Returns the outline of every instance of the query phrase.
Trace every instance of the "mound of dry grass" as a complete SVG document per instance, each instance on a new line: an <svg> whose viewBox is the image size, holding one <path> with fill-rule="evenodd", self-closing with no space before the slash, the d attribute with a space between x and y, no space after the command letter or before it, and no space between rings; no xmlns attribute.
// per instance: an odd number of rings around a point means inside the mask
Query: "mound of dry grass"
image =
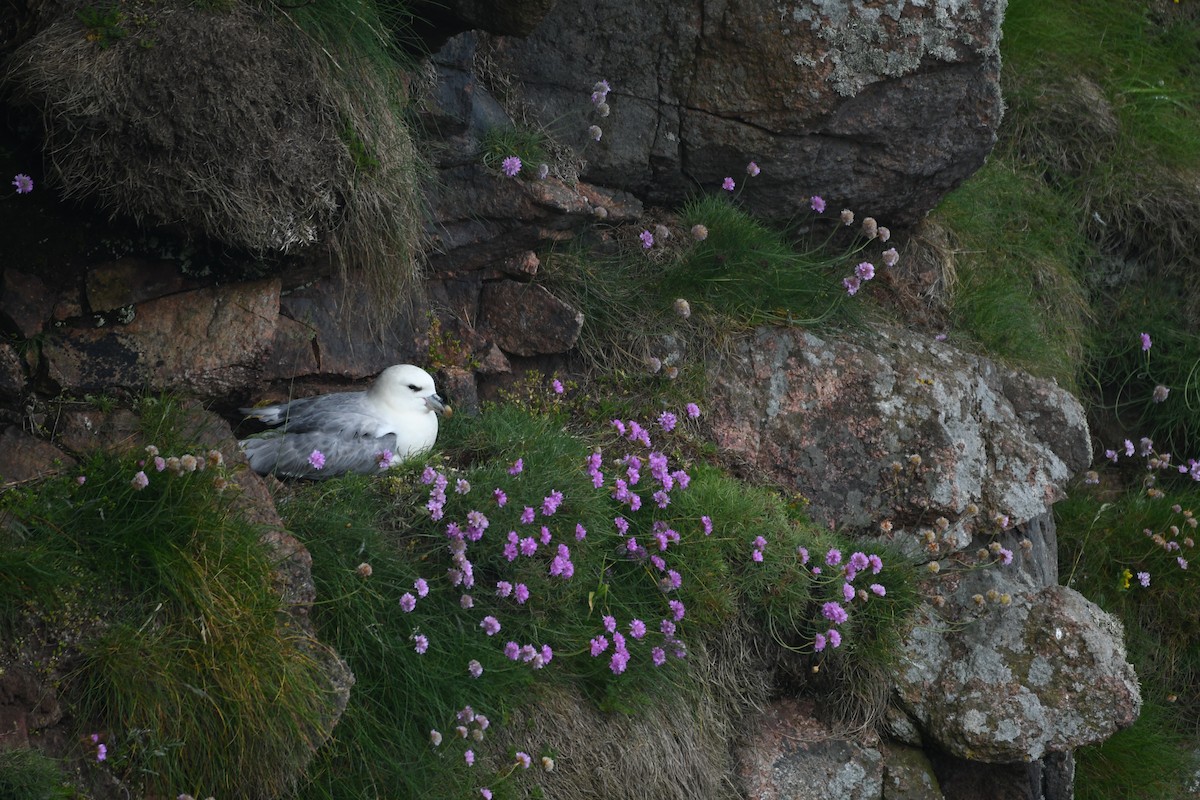
<svg viewBox="0 0 1200 800"><path fill-rule="evenodd" d="M86 7L64 10L15 53L5 83L13 98L36 109L43 119L48 167L63 194L142 221L176 226L255 253L284 253L314 246L327 247L331 261L345 272L362 274L385 315L412 293L421 239L415 150L399 111L394 79L359 54L333 52L285 18L239 4L226 11L204 11L182 1L120 7L106 16L101 29Z"/></svg>

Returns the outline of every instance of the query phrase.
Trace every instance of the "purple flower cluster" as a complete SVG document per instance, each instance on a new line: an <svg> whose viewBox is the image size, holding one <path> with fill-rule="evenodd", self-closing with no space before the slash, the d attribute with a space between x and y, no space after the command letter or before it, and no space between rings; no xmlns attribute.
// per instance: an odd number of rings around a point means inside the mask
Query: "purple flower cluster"
<svg viewBox="0 0 1200 800"><path fill-rule="evenodd" d="M877 575L883 570L883 562L879 555L855 551L847 559L839 549L831 548L826 551L823 562L831 571L828 576L819 579L837 593L837 599L824 602L821 607L821 615L832 627L814 636L813 648L815 652L839 647L842 641L842 632L836 627L846 623L850 619L849 605L870 601L870 597L884 597L887 589L878 582L872 583L866 588L855 587L855 581L863 574ZM795 552L801 566L808 568L811 575L815 577L823 575L822 568L816 565L810 565L811 558L807 549L800 545Z"/></svg>
<svg viewBox="0 0 1200 800"><path fill-rule="evenodd" d="M541 669L553 660L553 650L549 645L543 644L540 648L532 644L521 645L514 641L508 641L503 649L506 657L513 661L520 661L529 665L534 669Z"/></svg>
<svg viewBox="0 0 1200 800"><path fill-rule="evenodd" d="M1138 456L1146 459L1146 470L1151 473L1146 482L1148 486L1153 487L1155 482L1153 473L1174 468L1180 475L1186 475L1194 481L1200 481L1200 460L1192 459L1174 465L1171 452L1158 453L1151 438L1142 437L1136 447L1130 439L1125 439L1120 449L1106 449L1105 458L1114 464L1118 462L1123 452L1125 458ZM1151 494L1154 495L1154 491L1151 487Z"/></svg>

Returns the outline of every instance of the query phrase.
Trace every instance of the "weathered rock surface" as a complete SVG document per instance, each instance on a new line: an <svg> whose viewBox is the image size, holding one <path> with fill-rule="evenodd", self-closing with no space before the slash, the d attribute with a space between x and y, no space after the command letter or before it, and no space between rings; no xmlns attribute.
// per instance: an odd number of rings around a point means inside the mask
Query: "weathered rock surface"
<svg viewBox="0 0 1200 800"><path fill-rule="evenodd" d="M481 299L481 323L502 350L522 356L559 353L569 350L578 339L584 320L583 314L538 285L507 280L486 283Z"/></svg>
<svg viewBox="0 0 1200 800"><path fill-rule="evenodd" d="M588 158L585 180L626 189L654 203L673 204L698 185L717 188L725 175L738 175L746 162L755 158L764 170L741 198L753 212L784 220L806 211L809 194L821 194L835 210L845 206L892 223L915 221L981 164L993 145L1001 114L998 43L1005 0L983 2L769 3L758 0L709 0L589 3L584 0L560 0L527 38L496 38L497 63L514 75L541 120ZM592 114L588 96L599 78L609 79L611 115L603 120ZM605 132L600 142L587 147L586 129L597 122Z"/></svg>
<svg viewBox="0 0 1200 800"><path fill-rule="evenodd" d="M747 726L752 733L738 750L738 775L743 789L750 800L879 800L883 790L884 768L878 740L872 736L866 741L857 741L832 730L816 720L811 702L782 697L770 705Z"/></svg>
<svg viewBox="0 0 1200 800"><path fill-rule="evenodd" d="M880 327L866 333L827 338L799 330L761 328L716 369L711 419L718 444L743 459L751 470L805 493L814 515L830 525L875 532L885 519L896 524L891 536L897 544L918 554L923 546L915 531L942 516L949 522L950 551L967 546L975 534L999 530L993 515L1005 514L1013 525L1040 516L1061 494L1060 486L1075 472L1086 467L1090 448L1085 416L1077 400L1051 382L1004 380L1007 371L990 361L898 328ZM1006 392L1020 385L1020 414Z"/></svg>
<svg viewBox="0 0 1200 800"><path fill-rule="evenodd" d="M902 704L939 749L961 758L992 763L1033 762L1049 752L1062 752L1102 740L1136 721L1142 702L1136 674L1126 660L1122 629L1118 621L1070 588L1052 585L1035 594L1015 597L1009 607L994 607L954 632L942 632L947 623L930 614L911 633L904 649L903 668L897 676L897 694Z"/></svg>
<svg viewBox="0 0 1200 800"><path fill-rule="evenodd" d="M46 335L42 350L50 380L61 387L76 391L98 391L115 386L151 390L182 389L203 397L220 397L256 383L263 356L273 337L279 310L279 280L271 280L202 289L165 296L136 306L134 318L127 324L90 329L66 329Z"/></svg>

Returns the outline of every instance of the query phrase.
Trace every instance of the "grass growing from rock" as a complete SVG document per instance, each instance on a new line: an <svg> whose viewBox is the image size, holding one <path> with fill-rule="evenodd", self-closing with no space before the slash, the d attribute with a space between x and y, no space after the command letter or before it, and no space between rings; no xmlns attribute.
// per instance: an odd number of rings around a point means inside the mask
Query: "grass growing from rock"
<svg viewBox="0 0 1200 800"><path fill-rule="evenodd" d="M7 665L28 670L53 689L81 727L76 757L93 768L109 770L140 794L250 795L264 797L281 795L319 742L315 733L331 709L312 644L281 624L282 601L272 580L273 558L260 542L261 531L232 506L233 492L216 455L189 455L171 438L173 403L145 404L147 439L161 443L163 455L179 453L181 465L157 472L149 454L96 454L66 475L7 491L0 500L5 525L0 533L0 617Z"/></svg>
<svg viewBox="0 0 1200 800"><path fill-rule="evenodd" d="M952 336L963 345L960 334L966 334L992 356L1041 376L1056 378L1064 386L1073 387L1091 334L1091 309L1081 277L1091 247L1078 228L1064 221L1072 212L1067 199L1051 190L1038 178L1004 158L994 158L961 189L950 194L934 213L935 223L949 231L953 241L955 270L950 289Z"/></svg>
<svg viewBox="0 0 1200 800"><path fill-rule="evenodd" d="M793 647L812 655L812 636L831 626L819 613L820 604L841 595L841 585L817 581L799 565L797 546L826 549L837 540L807 525L774 494L740 484L666 444L675 438L653 424L653 438L688 485L669 492L669 504L659 509L646 486L643 509L636 512L612 497L615 475L626 478L630 463L617 455L642 449L611 430L582 437L568 431L571 416L511 406L492 408L480 419L452 419L441 435L444 458L428 470L395 470L385 478L342 478L325 484L291 486L278 505L290 525L312 550L320 600L313 616L322 633L349 662L359 681L331 746L322 753L304 797L351 798L385 785L405 796L467 797L486 787L500 796L522 796L548 777L536 776L541 757L555 759L565 744L530 734L542 725L474 735L477 724L455 718L467 706L497 727L525 715L535 699L562 689L580 693L592 707L634 716L707 690L696 682L691 641L701 650L706 639L745 617L773 647ZM904 627L903 618L914 602L911 578L901 561L889 556L879 578L858 577L868 597L855 600L845 632L848 658L855 643L881 641ZM446 534L448 526L470 529L468 509L488 518L478 542ZM437 472L445 477L443 519L433 522L428 506L438 484ZM531 755L535 769L527 773L517 762L517 751ZM886 597L866 590L874 579L888 583ZM465 553L473 586L451 554ZM595 447L604 448L599 467L588 467ZM650 483L650 462L643 456L644 484ZM609 474L597 488L593 469ZM468 739L456 738L455 726L462 724ZM771 669L757 661L740 668ZM645 549L630 551L631 536Z"/></svg>
<svg viewBox="0 0 1200 800"><path fill-rule="evenodd" d="M1077 777L1079 797L1183 796L1186 760L1177 739L1195 736L1197 692L1196 592L1190 576L1142 530L1170 533L1171 505L1196 506L1193 483L1181 488L1161 474L1162 500L1146 496L1144 462L1125 470L1109 467L1099 456L1110 447L1124 464L1123 439L1153 438L1156 453L1173 452L1173 466L1200 456L1199 403L1195 393L1200 353L1191 323L1200 304L1196 266L1200 199L1194 190L1200 170L1200 131L1195 52L1200 39L1195 4L1011 0L1006 11L1002 46L1006 116L990 163L945 200L932 219L952 236L957 283L949 302L955 332L965 333L994 355L1080 390L1098 439L1096 487L1076 486L1070 499L1057 505L1062 577L1125 622L1130 655L1147 696L1142 721L1101 745L1079 751ZM1154 347L1142 350L1140 333L1149 333ZM1138 572L1150 574L1150 587L1140 586Z"/></svg>
<svg viewBox="0 0 1200 800"><path fill-rule="evenodd" d="M1155 500L1138 489L1113 496L1112 489L1081 487L1055 508L1059 532L1062 579L1123 621L1130 658L1140 678L1145 705L1141 717L1133 727L1100 744L1079 750L1077 797L1108 798L1144 796L1148 792L1157 797L1188 797L1183 786L1197 764L1189 747L1200 727L1200 599L1193 570L1182 566L1195 550L1185 541L1196 536L1196 527L1186 521L1200 510L1200 491L1187 485ZM1176 542L1180 549L1172 549L1168 542Z"/></svg>
<svg viewBox="0 0 1200 800"><path fill-rule="evenodd" d="M848 244L825 226L803 235L763 225L724 196L701 196L687 203L674 218L644 231L642 242L652 241L650 248L627 242L595 251L561 250L544 258L543 273L546 286L584 312L584 327L579 346L582 355L604 374L680 369L686 361L700 363L705 355L719 349L730 333L761 324L819 325L852 322L858 318L856 307L864 297L850 298L841 282L864 259L880 264L880 253L887 245L860 237Z"/></svg>
<svg viewBox="0 0 1200 800"><path fill-rule="evenodd" d="M26 748L0 750L0 796L10 800L71 800L75 795L57 762L37 750Z"/></svg>

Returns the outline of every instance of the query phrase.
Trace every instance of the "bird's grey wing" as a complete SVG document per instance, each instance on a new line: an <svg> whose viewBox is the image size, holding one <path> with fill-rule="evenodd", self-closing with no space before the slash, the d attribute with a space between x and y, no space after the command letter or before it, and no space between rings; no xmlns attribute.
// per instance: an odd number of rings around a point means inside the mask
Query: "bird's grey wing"
<svg viewBox="0 0 1200 800"><path fill-rule="evenodd" d="M324 431L297 433L290 430L285 434L272 432L260 437L252 437L239 443L254 471L263 474L273 473L280 476L310 478L327 478L351 472L369 474L379 471L380 457L384 450L396 450L396 436L389 435L381 437L359 436L343 436ZM325 458L321 470L314 467L310 460L315 450Z"/></svg>
<svg viewBox="0 0 1200 800"><path fill-rule="evenodd" d="M362 435L377 436L384 421L376 411L364 392L347 392L296 399L288 403L248 410L250 415L270 425L281 426L290 434L300 434L320 432L330 432L349 437Z"/></svg>

